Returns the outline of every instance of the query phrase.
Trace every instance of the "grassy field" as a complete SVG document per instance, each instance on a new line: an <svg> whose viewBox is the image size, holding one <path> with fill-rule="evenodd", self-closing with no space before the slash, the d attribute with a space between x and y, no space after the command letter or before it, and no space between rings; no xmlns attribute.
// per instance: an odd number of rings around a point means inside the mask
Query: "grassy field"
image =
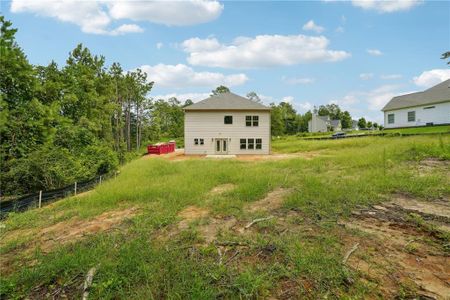
<svg viewBox="0 0 450 300"><path fill-rule="evenodd" d="M397 132L404 134L418 134L439 133L450 133L450 125L445 125L441 126L431 126L421 127L411 128L391 129L384 129L384 132L388 133Z"/></svg>
<svg viewBox="0 0 450 300"><path fill-rule="evenodd" d="M377 298L391 297L406 298L416 294L417 286L401 281L387 293L379 283L341 260L353 242L361 237L361 233L343 228L339 222L352 219L352 210L386 202L398 193L424 201L449 198L450 192L449 169L437 162L450 160L450 135L409 137L372 137L343 140L307 141L292 137L273 141L273 151L279 153L309 153L308 159L301 156L278 160L256 161L193 159L174 161L163 158L144 158L133 161L122 168L118 177L104 183L91 192L57 202L44 208L11 215L2 222L0 247L2 274L1 282L1 298L80 298L84 278L91 267L97 268L89 295L90 299L148 299L279 298L339 298L350 299L370 297ZM445 253L449 251L449 236L440 232L429 237L428 244ZM283 197L278 208L269 203L258 210L258 202L268 195ZM421 216L413 216L412 224L436 233ZM370 254L376 245L361 242L358 257ZM420 162L434 158L438 167L426 173ZM247 227L251 221L260 218L270 218ZM225 226L232 221L234 226Z"/></svg>

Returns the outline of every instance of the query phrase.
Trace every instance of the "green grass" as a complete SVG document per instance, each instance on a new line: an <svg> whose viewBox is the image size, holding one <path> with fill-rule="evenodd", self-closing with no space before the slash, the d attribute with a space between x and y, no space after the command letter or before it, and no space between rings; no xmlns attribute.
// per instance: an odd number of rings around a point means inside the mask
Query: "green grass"
<svg viewBox="0 0 450 300"><path fill-rule="evenodd" d="M404 134L418 134L439 133L450 133L450 125L443 125L441 126L430 126L411 128L391 129L384 129L385 134L386 133L392 133L396 132Z"/></svg>
<svg viewBox="0 0 450 300"><path fill-rule="evenodd" d="M349 215L356 206L378 203L387 199L392 192L404 192L427 200L450 194L450 186L446 172L434 172L426 176L419 176L416 170L419 161L427 156L450 160L450 135L407 137L372 137L353 139L318 141L306 141L294 136L273 141L273 151L281 153L316 152L320 155L310 161L302 158L259 162L195 159L183 161L169 161L163 158L139 159L131 162L122 168L119 176L100 185L94 191L83 196L65 199L45 208L12 215L2 223L1 238L17 230L17 238L1 243L0 254L15 256L6 275L0 277L1 294L10 298L22 298L51 293L62 286L69 295L80 295L79 287L90 267L98 266L90 296L93 299L159 299L264 298L272 294L279 284L288 283L296 286L297 296L308 298L361 298L375 288L359 280L359 275L341 265L343 246L336 233L336 221ZM201 243L197 222L176 236L162 243L154 237L160 230L169 228L179 220L178 212L190 205L206 208L216 215L234 217L241 222L247 222L266 213L249 213L243 209L245 205L261 198L278 187L292 188L296 191L285 199L284 208L300 211L303 216L291 221L297 230L281 235L272 222L257 225L255 234L242 236L230 235L223 238L248 244L239 254L239 264L218 265L216 246ZM33 237L27 237L24 232L41 229L73 218L88 220L106 211L122 209L136 207L139 213L116 230L98 233L71 244L57 247L48 253L42 252L38 247L32 251L19 251L28 246ZM212 196L207 193L215 186L229 183L234 184L236 188L223 194ZM268 247L274 250L263 259L256 255ZM313 233L303 229L312 224L315 228ZM350 288L347 283L350 277L355 283Z"/></svg>

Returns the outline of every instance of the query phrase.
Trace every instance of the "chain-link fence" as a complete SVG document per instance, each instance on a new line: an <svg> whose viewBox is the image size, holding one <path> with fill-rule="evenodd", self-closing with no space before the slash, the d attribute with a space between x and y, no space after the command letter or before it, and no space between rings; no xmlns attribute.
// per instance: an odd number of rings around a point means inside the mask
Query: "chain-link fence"
<svg viewBox="0 0 450 300"><path fill-rule="evenodd" d="M92 189L103 181L115 176L118 173L114 172L98 176L88 180L73 183L73 184L57 189L46 191L40 191L36 193L26 195L21 197L0 202L0 218L4 218L9 212L19 212L34 208L38 208L44 205L66 197L75 195Z"/></svg>

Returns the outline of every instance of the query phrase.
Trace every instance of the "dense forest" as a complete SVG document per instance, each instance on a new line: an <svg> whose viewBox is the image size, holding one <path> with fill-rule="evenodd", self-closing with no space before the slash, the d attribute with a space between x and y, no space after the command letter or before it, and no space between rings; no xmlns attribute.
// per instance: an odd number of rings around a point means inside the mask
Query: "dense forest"
<svg viewBox="0 0 450 300"><path fill-rule="evenodd" d="M54 61L46 66L32 65L14 38L18 29L13 29L11 23L0 16L1 29L0 46L0 113L1 163L1 195L15 195L55 188L115 170L119 165L143 153L143 148L147 143L172 138L183 138L183 107L193 103L189 99L183 103L175 98L164 100L151 98L150 93L154 84L141 70L125 71L117 61L107 66L105 57L92 54L89 49L80 44L69 53L65 65L59 67ZM308 131L308 121L311 117L310 111L303 115L297 113L290 103L282 102L276 105L272 103L272 134L276 136ZM347 111L343 112L334 103L316 108L318 114L341 119L344 128L351 128L351 116ZM261 101L256 93L252 92L246 96L254 101ZM227 87L219 86L211 94L229 91Z"/></svg>

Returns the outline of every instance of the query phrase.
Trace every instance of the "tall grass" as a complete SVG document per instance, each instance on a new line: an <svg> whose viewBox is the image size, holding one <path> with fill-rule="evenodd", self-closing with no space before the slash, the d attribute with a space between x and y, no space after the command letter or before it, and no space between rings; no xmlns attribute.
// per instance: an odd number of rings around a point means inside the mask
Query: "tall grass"
<svg viewBox="0 0 450 300"><path fill-rule="evenodd" d="M434 172L421 177L417 172L418 161L426 157L450 159L450 135L437 136L403 137L394 138L374 137L347 140L307 141L292 137L274 141L273 148L275 152L288 153L316 150L320 155L311 160L298 158L276 161L253 162L197 159L182 161L170 161L163 158L145 158L133 161L122 168L118 177L105 182L86 195L65 199L45 208L12 215L3 222L2 236L10 234L16 230L37 230L71 218L89 219L106 211L135 207L140 211L123 230L97 234L70 245L58 247L46 255L37 249L31 253L22 253L16 250L27 245L33 237L24 238L19 236L6 244L1 242L0 254L14 253L16 260L9 275L1 278L1 295L20 298L32 294L36 287L69 286L73 278L81 278L91 266L100 265L91 294L93 298L179 299L184 298L208 299L213 298L266 297L279 282L288 278L302 278L309 281L316 297L324 296L331 291L333 295L361 296L365 289L347 290L345 282L351 274L340 264L341 243L333 233L333 225L338 218L345 218L357 206L377 203L388 199L393 192L409 193L421 198L432 198L450 194L448 174L444 172ZM230 236L230 239L243 239L251 245L247 255L257 254L264 245L273 245L276 250L271 261L224 267L217 264L217 251L212 245L195 248L198 240L194 225L184 233L163 244L153 239L154 232L178 221L178 211L190 205L208 208L214 215L233 216L244 222L255 216L242 210L245 204L259 199L277 187L294 188L294 192L286 199L284 206L302 212L303 216L318 226L314 236L301 230L282 236L268 227L265 232L251 237ZM228 183L234 184L237 188L220 195L210 195L209 191L216 186Z"/></svg>

